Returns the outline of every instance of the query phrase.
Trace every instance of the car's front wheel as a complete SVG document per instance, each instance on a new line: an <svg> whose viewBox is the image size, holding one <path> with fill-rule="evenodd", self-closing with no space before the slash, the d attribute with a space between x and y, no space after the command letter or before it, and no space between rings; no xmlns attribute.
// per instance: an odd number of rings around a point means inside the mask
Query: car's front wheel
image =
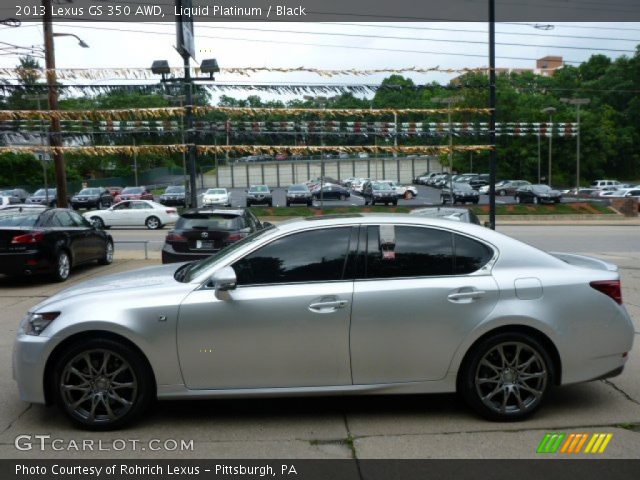
<svg viewBox="0 0 640 480"><path fill-rule="evenodd" d="M93 226L98 229L104 229L105 225L104 222L101 217L96 216L94 216L90 218L90 220Z"/></svg>
<svg viewBox="0 0 640 480"><path fill-rule="evenodd" d="M476 346L470 354L460 374L458 389L469 405L481 415L493 421L516 421L528 417L538 409L553 381L553 365L548 353L542 344L532 336L519 333L503 333L486 339Z"/></svg>
<svg viewBox="0 0 640 480"><path fill-rule="evenodd" d="M142 355L127 344L106 338L86 338L74 344L61 355L55 364L52 377L54 397L57 405L73 422L84 428L94 430L107 430L120 428L134 420L147 409L153 398L153 384L152 374Z"/></svg>
<svg viewBox="0 0 640 480"><path fill-rule="evenodd" d="M104 265L109 265L113 262L114 248L113 242L109 241L107 241L105 245L105 249L103 257L98 260L99 264Z"/></svg>

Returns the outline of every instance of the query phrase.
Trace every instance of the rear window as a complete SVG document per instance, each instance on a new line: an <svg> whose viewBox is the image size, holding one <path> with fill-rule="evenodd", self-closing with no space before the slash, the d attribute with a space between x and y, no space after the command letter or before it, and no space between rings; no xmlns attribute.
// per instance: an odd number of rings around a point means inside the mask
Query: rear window
<svg viewBox="0 0 640 480"><path fill-rule="evenodd" d="M243 218L244 217L228 215L206 215L201 214L195 215L184 216L179 219L175 228L178 230L221 230L230 231L237 230L247 227Z"/></svg>
<svg viewBox="0 0 640 480"><path fill-rule="evenodd" d="M87 189L83 189L77 194L80 195L97 195L100 193L100 189L98 188L85 188Z"/></svg>
<svg viewBox="0 0 640 480"><path fill-rule="evenodd" d="M34 227L41 213L33 213L27 214L23 213L19 214L15 213L6 213L4 214L0 214L0 227Z"/></svg>
<svg viewBox="0 0 640 480"><path fill-rule="evenodd" d="M266 186L253 186L255 187L251 187L250 190L252 192L269 192L269 188Z"/></svg>
<svg viewBox="0 0 640 480"><path fill-rule="evenodd" d="M120 193L127 194L139 194L143 193L143 189L139 187L129 187L131 188L126 188Z"/></svg>
<svg viewBox="0 0 640 480"><path fill-rule="evenodd" d="M39 189L32 195L37 196L46 196L46 190L44 189ZM48 189L49 195L51 196L55 196L56 192L56 190L54 189Z"/></svg>
<svg viewBox="0 0 640 480"><path fill-rule="evenodd" d="M185 189L184 187L180 186L170 186L166 188L165 193L183 193Z"/></svg>

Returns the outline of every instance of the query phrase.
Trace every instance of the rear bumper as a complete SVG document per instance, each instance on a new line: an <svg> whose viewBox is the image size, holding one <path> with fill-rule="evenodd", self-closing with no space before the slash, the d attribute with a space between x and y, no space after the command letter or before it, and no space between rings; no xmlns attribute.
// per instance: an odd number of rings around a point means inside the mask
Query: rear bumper
<svg viewBox="0 0 640 480"><path fill-rule="evenodd" d="M71 203L74 209L80 209L97 208L100 202L97 200L92 200L88 201L72 201Z"/></svg>
<svg viewBox="0 0 640 480"><path fill-rule="evenodd" d="M185 198L181 199L162 199L162 197L159 201L162 205L171 206L184 206L186 202Z"/></svg>
<svg viewBox="0 0 640 480"><path fill-rule="evenodd" d="M26 275L42 273L50 273L54 271L54 266L39 250L28 250L30 251L15 253L0 253L0 273L8 275Z"/></svg>
<svg viewBox="0 0 640 480"><path fill-rule="evenodd" d="M312 197L288 197L287 196L286 201L291 204L309 204L313 202L313 201Z"/></svg>
<svg viewBox="0 0 640 480"><path fill-rule="evenodd" d="M246 203L249 205L267 205L271 203L272 203L272 197L268 197L270 198L257 199L253 199L247 198Z"/></svg>
<svg viewBox="0 0 640 480"><path fill-rule="evenodd" d="M204 259L216 253L218 251L198 252L176 252L172 246L165 244L163 247L161 255L162 261L163 264L172 263L176 263L185 262Z"/></svg>

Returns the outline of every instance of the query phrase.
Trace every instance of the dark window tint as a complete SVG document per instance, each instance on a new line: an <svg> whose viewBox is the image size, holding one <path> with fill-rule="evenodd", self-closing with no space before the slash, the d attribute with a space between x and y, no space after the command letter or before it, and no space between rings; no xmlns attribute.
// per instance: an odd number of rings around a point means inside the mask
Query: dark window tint
<svg viewBox="0 0 640 480"><path fill-rule="evenodd" d="M454 235L455 253L455 274L466 274L474 272L483 267L493 257L493 251L485 245L462 235Z"/></svg>
<svg viewBox="0 0 640 480"><path fill-rule="evenodd" d="M71 217L67 212L56 212L53 221L54 226L67 227L67 228L71 227L75 227L77 226Z"/></svg>
<svg viewBox="0 0 640 480"><path fill-rule="evenodd" d="M90 226L89 222L77 213L72 211L68 212L68 213L72 219L76 226L81 227L90 227Z"/></svg>
<svg viewBox="0 0 640 480"><path fill-rule="evenodd" d="M216 215L194 214L189 214L181 217L178 221L175 228L177 230L219 230L230 231L242 229L246 226L242 217L231 215Z"/></svg>
<svg viewBox="0 0 640 480"><path fill-rule="evenodd" d="M381 245L379 226L370 226L368 229L366 262L367 278L388 278L430 276L451 275L453 271L453 255L452 234L444 231L426 228L402 226L394 227L395 245L387 242Z"/></svg>
<svg viewBox="0 0 640 480"><path fill-rule="evenodd" d="M277 240L248 255L233 265L236 272L239 285L265 284L303 282L333 281L342 279L349 244L350 228L346 227L310 231L291 235Z"/></svg>

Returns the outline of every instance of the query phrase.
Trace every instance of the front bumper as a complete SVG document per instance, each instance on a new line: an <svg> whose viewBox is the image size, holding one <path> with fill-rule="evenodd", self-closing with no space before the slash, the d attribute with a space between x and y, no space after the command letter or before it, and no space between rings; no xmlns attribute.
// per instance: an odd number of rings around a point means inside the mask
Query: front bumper
<svg viewBox="0 0 640 480"><path fill-rule="evenodd" d="M230 199L227 198L223 199L203 199L203 205L225 205L229 204L229 200Z"/></svg>
<svg viewBox="0 0 640 480"><path fill-rule="evenodd" d="M164 244L161 255L162 261L163 264L172 263L188 262L191 261L204 259L216 253L210 251L205 253L201 252L176 252L171 245Z"/></svg>
<svg viewBox="0 0 640 480"><path fill-rule="evenodd" d="M313 202L311 201L313 201L311 196L302 197L298 196L290 196L292 197L286 196L286 201L291 204L308 204Z"/></svg>
<svg viewBox="0 0 640 480"><path fill-rule="evenodd" d="M265 197L261 198L251 197L247 197L247 203L252 204L262 204L267 205L271 203L272 201L272 197Z"/></svg>
<svg viewBox="0 0 640 480"><path fill-rule="evenodd" d="M74 209L81 209L98 208L99 200L100 199L82 200L76 200L72 199L71 203Z"/></svg>
<svg viewBox="0 0 640 480"><path fill-rule="evenodd" d="M51 339L47 337L18 334L14 343L12 368L13 378L17 383L20 399L26 402L43 404L47 403L44 390L44 371L47 359L52 349L51 344Z"/></svg>

